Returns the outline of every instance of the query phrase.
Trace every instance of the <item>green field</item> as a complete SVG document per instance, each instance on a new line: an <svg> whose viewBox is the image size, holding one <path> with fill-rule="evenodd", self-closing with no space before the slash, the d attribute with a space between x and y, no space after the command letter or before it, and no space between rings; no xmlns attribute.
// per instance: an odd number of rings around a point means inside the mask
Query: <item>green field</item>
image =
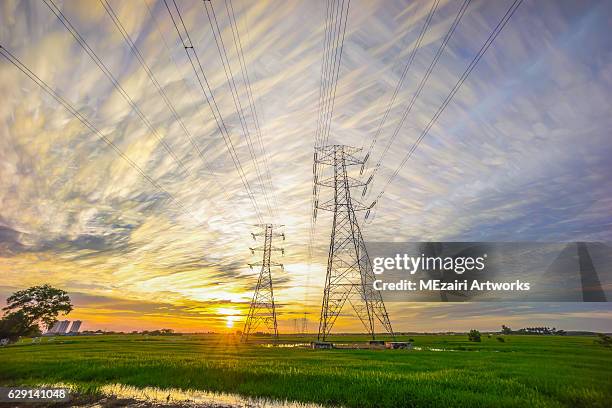
<svg viewBox="0 0 612 408"><path fill-rule="evenodd" d="M505 336L505 342L483 336L482 343L468 343L466 335L444 336L410 336L421 350L318 350L239 345L236 337L219 335L148 337L138 335L106 336L66 337L39 344L29 344L29 340L0 349L0 382L4 385L23 385L49 383L73 383L83 390L95 390L99 384L118 383L141 387L148 386L230 392L248 396L265 397L350 407L464 407L468 406L515 407L612 407L612 351L594 343L594 337L532 336ZM353 340L342 336L341 341Z"/></svg>

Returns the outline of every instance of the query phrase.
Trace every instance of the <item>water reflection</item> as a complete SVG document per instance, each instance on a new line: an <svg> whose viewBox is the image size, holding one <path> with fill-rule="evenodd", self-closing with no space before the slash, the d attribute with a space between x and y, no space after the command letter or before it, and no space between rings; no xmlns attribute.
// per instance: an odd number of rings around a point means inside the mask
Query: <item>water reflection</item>
<svg viewBox="0 0 612 408"><path fill-rule="evenodd" d="M210 392L195 390L161 389L152 387L138 388L121 384L111 384L100 387L100 391L105 395L123 399L130 399L158 404L179 404L182 406L196 406L234 408L322 408L322 406L314 404L308 404L290 401L278 401L262 398L251 398L245 397L235 394Z"/></svg>
<svg viewBox="0 0 612 408"><path fill-rule="evenodd" d="M257 345L260 346L268 348L274 347L281 348L309 348L311 347L311 343L262 343Z"/></svg>

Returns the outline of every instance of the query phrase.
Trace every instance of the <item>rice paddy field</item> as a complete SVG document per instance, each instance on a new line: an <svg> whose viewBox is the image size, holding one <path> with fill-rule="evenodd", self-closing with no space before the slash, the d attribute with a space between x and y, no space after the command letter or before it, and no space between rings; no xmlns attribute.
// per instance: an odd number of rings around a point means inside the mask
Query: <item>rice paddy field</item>
<svg viewBox="0 0 612 408"><path fill-rule="evenodd" d="M415 350L362 350L350 349L314 350L304 347L273 347L259 339L262 344L241 345L236 335L145 336L141 335L103 335L97 336L60 337L34 344L28 339L0 349L0 385L72 384L82 393L95 393L106 384L121 384L137 387L157 387L162 389L197 390L234 393L242 396L315 403L325 406L370 407L612 407L612 350L595 343L595 338L586 336L504 336L504 341L484 335L481 343L468 342L466 335L413 335ZM348 344L367 339L340 335L335 341ZM287 337L283 341L288 344L309 342L310 338Z"/></svg>

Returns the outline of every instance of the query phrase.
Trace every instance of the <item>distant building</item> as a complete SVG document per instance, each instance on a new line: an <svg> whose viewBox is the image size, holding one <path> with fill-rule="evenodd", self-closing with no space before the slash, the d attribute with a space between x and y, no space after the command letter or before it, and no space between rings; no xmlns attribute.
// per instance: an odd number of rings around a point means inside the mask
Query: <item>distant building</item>
<svg viewBox="0 0 612 408"><path fill-rule="evenodd" d="M77 334L79 331L82 321L78 320L74 320L76 321L73 321L69 331L70 334Z"/></svg>
<svg viewBox="0 0 612 408"><path fill-rule="evenodd" d="M60 321L56 321L54 324L45 334L56 334L58 331L61 323Z"/></svg>
<svg viewBox="0 0 612 408"><path fill-rule="evenodd" d="M65 335L63 334L73 335L78 334L82 323L82 321L78 320L72 321L72 326L70 320L64 320L62 321L56 321L52 327L44 334L45 336L58 335ZM70 327L70 330L67 329Z"/></svg>
<svg viewBox="0 0 612 408"><path fill-rule="evenodd" d="M64 334L67 330L70 323L70 321L66 320L62 321L61 321L57 331L56 333L59 334Z"/></svg>

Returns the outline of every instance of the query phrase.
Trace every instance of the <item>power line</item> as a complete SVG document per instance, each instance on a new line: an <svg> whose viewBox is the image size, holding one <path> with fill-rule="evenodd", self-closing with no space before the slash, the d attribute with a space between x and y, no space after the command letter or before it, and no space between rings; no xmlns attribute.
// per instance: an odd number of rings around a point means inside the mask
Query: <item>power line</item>
<svg viewBox="0 0 612 408"><path fill-rule="evenodd" d="M125 90L104 63L93 50L52 0L44 0L45 3L62 24L71 34L88 55L111 82L134 111L153 135L178 165L184 173L187 173L187 169L181 160L164 140Z"/></svg>
<svg viewBox="0 0 612 408"><path fill-rule="evenodd" d="M316 150L319 146L322 132L325 114L324 113L327 101L327 88L330 66L330 51L333 33L332 19L337 20L333 17L335 13L332 8L333 0L328 0L327 4L325 22L326 20L323 48L323 54L321 66L321 77L319 87L318 116L317 121L317 126L315 134L314 150L313 177L313 193L311 202L312 206L312 211L310 223L309 244L308 248L309 256L309 264L311 263L312 253L312 249L314 237L317 206L317 176L319 164L316 159Z"/></svg>
<svg viewBox="0 0 612 408"><path fill-rule="evenodd" d="M315 147L320 146L320 141L324 126L325 113L327 108L329 83L331 66L331 52L332 44L336 41L331 39L336 37L334 33L337 19L334 15L339 7L332 8L333 0L328 0L327 4L326 21L326 27L324 41L323 54L321 68L321 76L319 90L318 121L315 136ZM335 22L332 24L332 19Z"/></svg>
<svg viewBox="0 0 612 408"><path fill-rule="evenodd" d="M157 31L168 54L168 58L171 62L177 75L181 80L184 89L190 96L191 101L194 105L199 103L194 95L194 90L190 87L188 82L182 73L175 59L172 55L172 52L165 37L160 28L158 19L157 19L146 0L143 0L149 15L155 26ZM216 184L219 188L227 202L231 201L232 197L231 197L226 187L218 180L219 176L215 170L212 167L213 160L209 159L204 163ZM209 150L205 148L202 152L202 156L206 157ZM207 120L199 109L198 113L203 120Z"/></svg>
<svg viewBox="0 0 612 408"><path fill-rule="evenodd" d="M347 0L347 5L346 10L344 13L344 22L342 28L342 14L345 1L343 0L340 10L340 14L337 39L334 49L334 63L332 67L332 82L333 86L330 86L328 101L327 116L328 117L326 127L322 130L324 131L323 138L320 144L321 146L326 145L329 137L335 104L335 100L340 67L343 53L344 43L347 23L350 4L350 0ZM340 40L340 30L342 30L342 35Z"/></svg>
<svg viewBox="0 0 612 408"><path fill-rule="evenodd" d="M214 171L205 156L203 151L195 141L192 135L184 123L181 117L167 95L165 91L146 62L142 54L121 22L115 11L107 0L100 0L101 4L130 47L131 51L137 58L140 64L164 101L171 112L175 120L180 126L187 137L190 143L210 173L214 175ZM227 198L230 198L225 189L221 188ZM217 185L222 186L215 178L213 178ZM149 13L151 13L149 8Z"/></svg>
<svg viewBox="0 0 612 408"><path fill-rule="evenodd" d="M334 28L336 24L337 18L333 16L338 14L332 8L333 0L328 0L327 4L325 22L326 20L323 48L323 54L321 68L321 77L319 87L318 116L317 121L317 126L315 134L314 151L315 159L313 165L313 182L312 211L310 223L309 244L308 248L309 256L309 266L311 263L313 242L314 238L317 204L317 177L319 164L316 159L316 149L319 147L324 126L325 113L327 105L328 96L327 95L329 72L331 68L330 62L331 56L330 52ZM332 27L332 18L335 24Z"/></svg>
<svg viewBox="0 0 612 408"><path fill-rule="evenodd" d="M238 54L243 76L243 80L246 85L247 94L249 101L252 116L253 116L256 130L256 134L260 149L262 153L264 166L264 171L267 176L268 190L272 198L273 206L274 216L278 218L278 205L269 165L269 161L263 140L259 117L252 90L251 82L244 55L244 51L235 14L232 0L227 0L225 4L234 40L234 44Z"/></svg>
<svg viewBox="0 0 612 408"><path fill-rule="evenodd" d="M468 7L471 0L464 0L443 40L437 50L432 60L418 86L395 129L392 135L388 141L380 157L371 173L363 190L362 197L365 196L368 187L373 180L382 165L383 160L399 133L405 121L419 97L431 74L434 68L438 62L441 56Z"/></svg>
<svg viewBox="0 0 612 408"><path fill-rule="evenodd" d="M326 144L329 137L333 115L339 73L342 57L348 16L350 5L350 0L347 1L346 11L344 11L345 0L336 3L340 6L336 7L335 18L333 9L331 15L335 21L330 31L329 40L327 44L327 59L324 54L324 59L322 71L323 91L324 94L323 99L322 109L320 109L320 116L318 129L318 134L315 134L315 149ZM315 158L314 169L314 189L315 202L317 197L316 179L320 165ZM331 55L331 48L333 48L333 57ZM314 205L315 211L316 211L316 205ZM333 47L331 45L333 41Z"/></svg>
<svg viewBox="0 0 612 408"><path fill-rule="evenodd" d="M212 31L214 40L221 59L224 71L229 87L243 133L246 139L249 152L254 165L257 178L259 182L266 205L270 214L272 214L272 209L260 169L251 138L249 127L246 121L243 108L238 91L225 45L222 36L220 28L212 2L208 0L203 0L205 9ZM208 6L210 4L211 11L209 13Z"/></svg>
<svg viewBox="0 0 612 408"><path fill-rule="evenodd" d="M327 142L329 134L333 114L338 78L343 49L350 4L350 0L346 1L346 10L344 10L345 1L335 3L340 7L335 7L336 11L331 7L332 1L328 2L326 21L326 30L324 44L324 49L321 73L321 83L319 89L319 113L315 138L315 157L313 165L313 190L312 207L313 213L311 221L311 234L314 234L314 223L316 219L317 186L316 182L320 165L316 159L316 149ZM333 57L331 56L332 42L333 44ZM333 26L331 22L332 18L334 21Z"/></svg>
<svg viewBox="0 0 612 408"><path fill-rule="evenodd" d="M231 139L230 135L211 88L198 55L195 49L188 30L187 29L181 13L175 0L172 0L173 4L185 33L185 40L183 37L166 0L164 2L187 55L191 65L213 115L214 119L226 145L226 146L249 198L255 210L256 215L259 221L263 222L260 209L251 188L243 168L236 150ZM196 67L196 62L203 77L201 79ZM210 99L204 88L205 83L208 90ZM193 58L189 51L190 49L193 54Z"/></svg>
<svg viewBox="0 0 612 408"><path fill-rule="evenodd" d="M0 44L0 53L12 64L28 77L42 89L51 96L75 117L86 127L95 134L110 147L127 163L135 170L156 189L167 196L172 202L184 212L192 216L197 222L197 218L182 204L180 200L175 197L165 189L156 181L146 174L145 171L126 155L113 141L103 134L83 115L77 110L64 98L54 90L44 81L28 68L16 57L9 51Z"/></svg>
<svg viewBox="0 0 612 408"><path fill-rule="evenodd" d="M406 163L412 156L414 152L418 147L421 142L428 134L431 128L446 108L467 78L476 66L484 54L492 44L521 4L523 0L515 0L510 6L502 18L491 33L485 42L468 66L429 122L407 153L398 167L388 179L386 183L374 201L372 205L376 204L383 196L388 187Z"/></svg>
<svg viewBox="0 0 612 408"><path fill-rule="evenodd" d="M259 222L263 223L260 210L247 178L242 167L241 163L229 134L228 130L220 111L198 55L195 51L194 46L179 9L175 0L172 0L174 7L181 25L185 31L182 34L174 16L171 11L167 0L163 0L181 42L184 48L201 89L210 108L220 133L225 143L233 163L236 169L247 194L252 204ZM197 66L199 67L199 72Z"/></svg>
<svg viewBox="0 0 612 408"><path fill-rule="evenodd" d="M435 0L427 16L419 34L409 55L408 60L402 72L387 106L379 124L378 127L364 158L364 164L361 168L361 175L363 173L365 166L389 115L390 111L395 103L397 96L412 65L418 50L425 35L431 23L432 19L439 4L439 0Z"/></svg>

